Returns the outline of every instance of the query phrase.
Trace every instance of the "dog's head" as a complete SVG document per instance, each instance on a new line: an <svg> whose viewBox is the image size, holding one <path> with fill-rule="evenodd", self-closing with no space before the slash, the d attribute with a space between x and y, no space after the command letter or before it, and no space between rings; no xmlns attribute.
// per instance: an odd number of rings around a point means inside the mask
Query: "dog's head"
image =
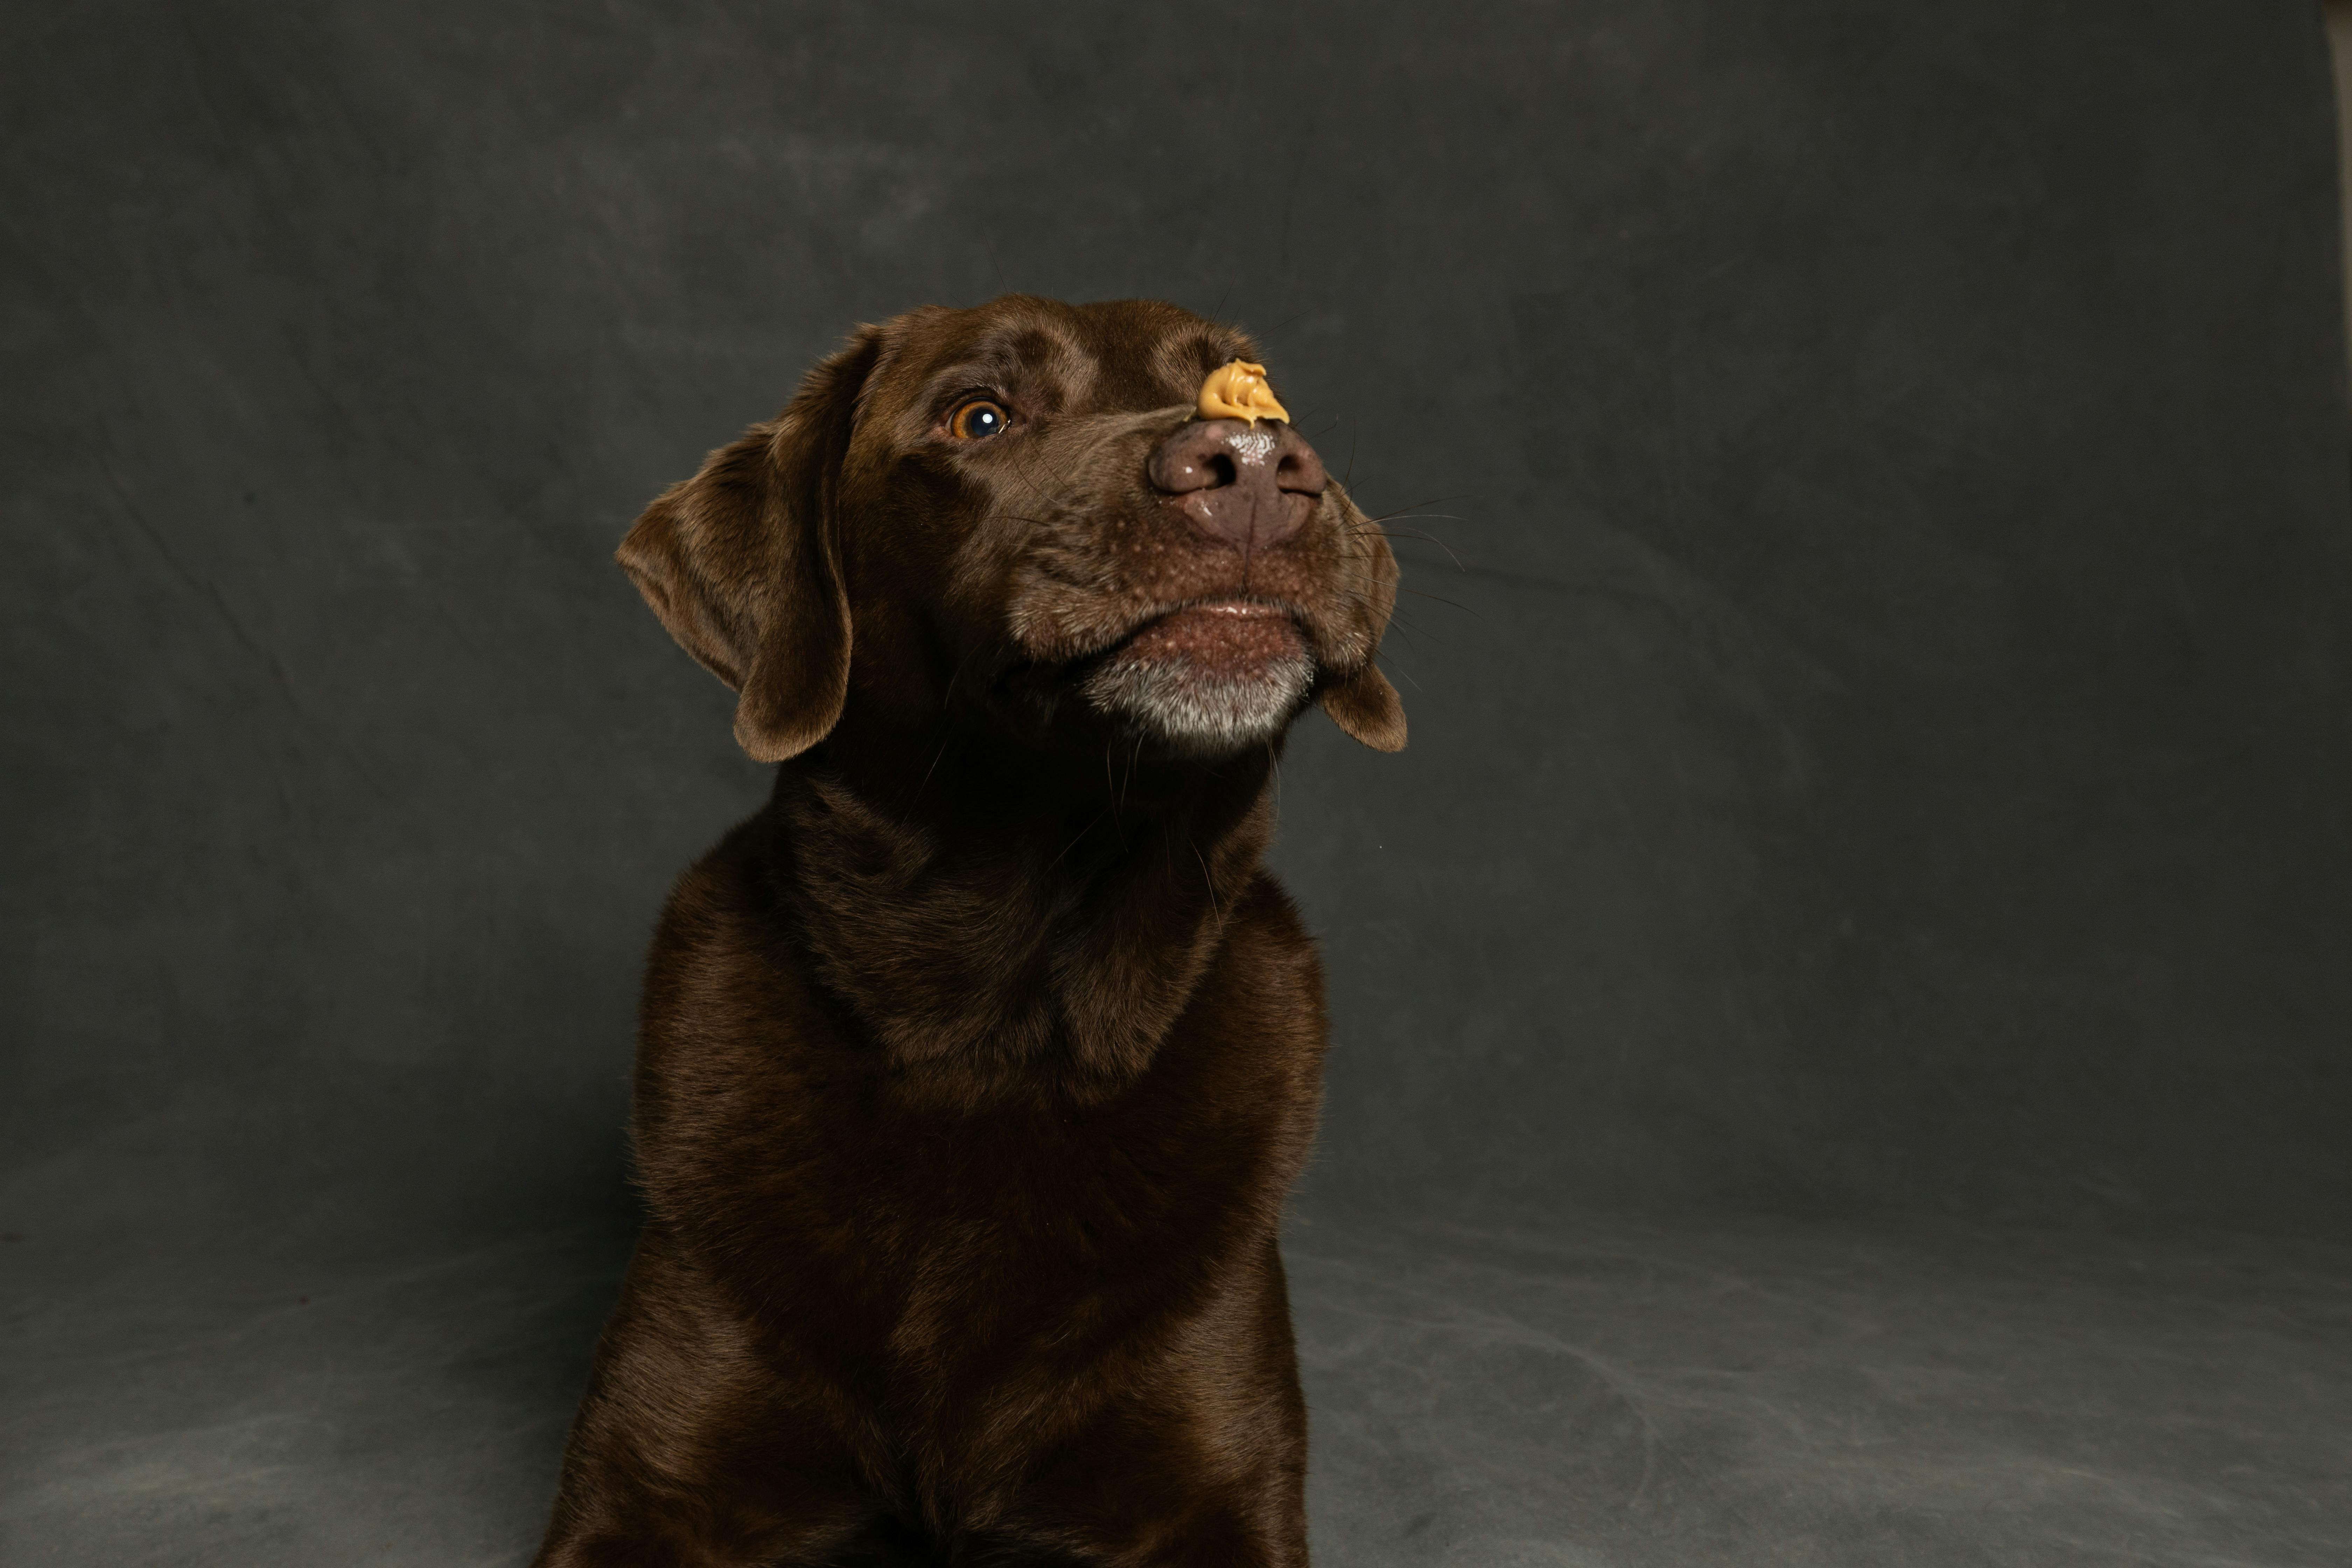
<svg viewBox="0 0 2352 1568"><path fill-rule="evenodd" d="M734 732L753 758L780 762L818 743L850 712L892 726L934 725L943 712L966 714L1038 742L1116 736L1166 755L1216 758L1271 741L1313 700L1355 739L1384 752L1402 747L1406 723L1395 691L1372 662L1394 601L1397 568L1387 544L1287 422L1202 418L1195 406L1205 377L1231 361L1256 357L1245 337L1173 306L1139 300L1077 306L1014 295L970 310L927 308L866 329L813 370L783 414L710 455L698 474L656 498L621 545L619 560L678 643L740 694Z"/></svg>

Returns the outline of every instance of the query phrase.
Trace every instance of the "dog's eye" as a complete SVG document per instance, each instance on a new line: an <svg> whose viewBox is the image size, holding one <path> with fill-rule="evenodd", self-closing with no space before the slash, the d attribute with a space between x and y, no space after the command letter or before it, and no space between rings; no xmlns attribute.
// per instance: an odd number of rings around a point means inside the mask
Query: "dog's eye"
<svg viewBox="0 0 2352 1568"><path fill-rule="evenodd" d="M947 422L949 435L959 440L980 439L1002 434L1009 423L1009 414L999 403L988 398L974 398L962 403L950 413Z"/></svg>

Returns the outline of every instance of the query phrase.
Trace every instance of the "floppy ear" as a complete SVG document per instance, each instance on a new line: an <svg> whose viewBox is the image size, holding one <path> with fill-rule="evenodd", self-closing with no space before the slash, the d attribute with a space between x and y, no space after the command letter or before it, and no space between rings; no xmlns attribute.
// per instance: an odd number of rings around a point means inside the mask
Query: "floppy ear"
<svg viewBox="0 0 2352 1568"><path fill-rule="evenodd" d="M758 762L782 762L822 741L838 721L846 696L852 631L841 563L834 497L859 392L878 352L879 333L865 327L843 349L816 365L778 419L754 426L737 440L711 453L694 477L664 491L638 519L615 556L679 646L740 693L733 734Z"/></svg>
<svg viewBox="0 0 2352 1568"><path fill-rule="evenodd" d="M1393 610L1400 572L1386 538L1348 501L1345 510L1356 525L1347 531L1370 548L1364 568L1370 580L1365 596L1373 646L1359 669L1325 688L1318 698L1325 710L1341 731L1366 746L1387 753L1401 751L1406 743L1407 725L1400 696L1372 659Z"/></svg>
<svg viewBox="0 0 2352 1568"><path fill-rule="evenodd" d="M1325 710L1341 731L1370 748L1385 752L1400 752L1406 744L1407 724L1399 694L1377 666L1368 661L1359 671L1326 689L1318 698Z"/></svg>

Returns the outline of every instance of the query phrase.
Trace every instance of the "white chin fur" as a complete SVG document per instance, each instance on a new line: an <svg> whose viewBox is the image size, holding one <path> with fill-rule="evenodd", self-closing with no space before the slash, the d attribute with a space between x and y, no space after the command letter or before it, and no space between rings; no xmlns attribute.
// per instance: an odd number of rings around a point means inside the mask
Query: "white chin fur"
<svg viewBox="0 0 2352 1568"><path fill-rule="evenodd" d="M1289 721L1307 692L1312 678L1312 658L1301 653L1265 662L1244 677L1209 675L1181 661L1131 662L1115 658L1089 675L1082 689L1087 699L1100 711L1137 721L1182 753L1202 756L1223 755L1272 739Z"/></svg>

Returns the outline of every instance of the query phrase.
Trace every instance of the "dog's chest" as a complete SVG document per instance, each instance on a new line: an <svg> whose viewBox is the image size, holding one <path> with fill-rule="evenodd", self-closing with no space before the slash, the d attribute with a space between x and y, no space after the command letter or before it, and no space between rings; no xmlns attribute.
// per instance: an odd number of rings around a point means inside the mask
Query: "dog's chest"
<svg viewBox="0 0 2352 1568"><path fill-rule="evenodd" d="M976 1392L991 1378L1119 1342L1137 1342L1204 1302L1238 1257L1264 1250L1314 1133L1323 1047L1320 1000L1311 946L1271 884L1236 913L1226 942L1140 1075L1106 1094L1068 1094L1044 1070L1027 1091L978 1110L943 1101L929 1079L877 1068L776 942L747 936L751 921L725 918L682 943L662 971L680 983L649 991L640 1079L638 1152L650 1194L685 1240L806 1352L865 1377L886 1366L903 1386Z"/></svg>
<svg viewBox="0 0 2352 1568"><path fill-rule="evenodd" d="M990 1386L1057 1364L1088 1365L1114 1342L1139 1346L1202 1307L1239 1257L1270 1236L1306 1139L1277 1100L1233 1106L1172 1094L1091 1114L1012 1116L940 1131L904 1163L866 1217L888 1263L870 1280L873 1342L903 1388L928 1391L924 1398L981 1397Z"/></svg>

